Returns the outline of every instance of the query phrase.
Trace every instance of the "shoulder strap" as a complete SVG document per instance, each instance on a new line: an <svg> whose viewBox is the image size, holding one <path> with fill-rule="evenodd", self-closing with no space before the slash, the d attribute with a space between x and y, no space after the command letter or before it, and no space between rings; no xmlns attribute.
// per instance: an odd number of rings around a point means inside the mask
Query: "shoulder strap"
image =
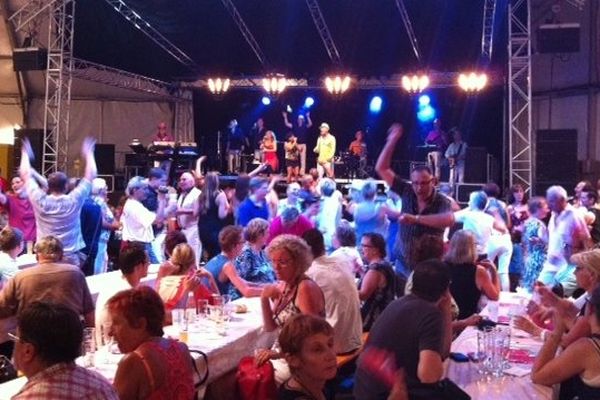
<svg viewBox="0 0 600 400"><path fill-rule="evenodd" d="M150 391L154 393L155 387L155 380L150 367L147 360L143 354L138 350L140 349L136 349L134 352L140 359L142 361L150 386Z"/></svg>
<svg viewBox="0 0 600 400"><path fill-rule="evenodd" d="M598 354L599 356L600 354L600 335L596 334L594 334L590 339Z"/></svg>

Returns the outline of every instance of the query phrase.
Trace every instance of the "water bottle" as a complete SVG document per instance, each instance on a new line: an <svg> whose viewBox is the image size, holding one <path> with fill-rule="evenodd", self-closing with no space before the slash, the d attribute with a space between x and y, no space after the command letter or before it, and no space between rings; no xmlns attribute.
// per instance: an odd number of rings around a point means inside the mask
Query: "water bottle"
<svg viewBox="0 0 600 400"><path fill-rule="evenodd" d="M193 292L189 291L187 299L185 309L185 313L186 325L190 325L194 323L195 323L196 311L196 303L195 298Z"/></svg>

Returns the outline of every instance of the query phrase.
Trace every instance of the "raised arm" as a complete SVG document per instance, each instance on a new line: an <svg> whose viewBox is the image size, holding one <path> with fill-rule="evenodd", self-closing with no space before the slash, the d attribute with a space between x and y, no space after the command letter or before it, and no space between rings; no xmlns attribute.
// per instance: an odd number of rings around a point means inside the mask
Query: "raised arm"
<svg viewBox="0 0 600 400"><path fill-rule="evenodd" d="M30 142L28 139L23 139L21 147L21 159L19 169L20 177L26 185L32 174L31 160L34 157Z"/></svg>
<svg viewBox="0 0 600 400"><path fill-rule="evenodd" d="M293 127L291 123L289 122L287 112L283 110L282 115L284 119L284 123L287 128L291 129Z"/></svg>
<svg viewBox="0 0 600 400"><path fill-rule="evenodd" d="M375 167L376 171L380 177L382 179L390 186L392 186L394 182L396 174L394 172L391 167L391 160L397 143L403 135L403 128L401 124L396 123L391 125L388 131L388 136L384 147L380 154Z"/></svg>
<svg viewBox="0 0 600 400"><path fill-rule="evenodd" d="M86 137L83 142L81 150L81 154L85 161L85 165L84 178L91 182L97 175L97 167L95 158L94 154L94 150L96 142L94 138Z"/></svg>
<svg viewBox="0 0 600 400"><path fill-rule="evenodd" d="M311 128L313 124L313 123L310 116L310 111L307 111L306 114L306 122L307 120L306 126L307 128Z"/></svg>

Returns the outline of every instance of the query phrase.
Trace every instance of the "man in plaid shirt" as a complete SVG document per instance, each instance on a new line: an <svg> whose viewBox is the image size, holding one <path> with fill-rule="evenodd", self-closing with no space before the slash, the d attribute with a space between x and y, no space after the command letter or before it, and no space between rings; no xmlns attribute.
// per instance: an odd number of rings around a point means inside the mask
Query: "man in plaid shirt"
<svg viewBox="0 0 600 400"><path fill-rule="evenodd" d="M16 366L28 379L21 391L12 398L21 400L44 399L79 400L84 399L107 400L117 400L118 396L109 382L97 373L76 365L74 361L80 354L83 337L83 327L77 314L69 308L51 303L33 302L19 314L17 328L17 335L12 335L15 341L14 358Z"/></svg>

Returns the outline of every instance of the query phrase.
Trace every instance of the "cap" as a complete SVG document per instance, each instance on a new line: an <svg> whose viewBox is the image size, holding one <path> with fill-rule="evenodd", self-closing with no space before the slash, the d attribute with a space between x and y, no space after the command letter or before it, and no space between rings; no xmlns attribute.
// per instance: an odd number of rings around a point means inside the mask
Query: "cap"
<svg viewBox="0 0 600 400"><path fill-rule="evenodd" d="M595 250L581 252L573 255L570 259L571 263L575 264L578 266L584 267L589 269L593 272L600 278L600 249L593 249Z"/></svg>
<svg viewBox="0 0 600 400"><path fill-rule="evenodd" d="M329 129L330 128L328 124L324 122L320 125L319 129L320 128L325 128Z"/></svg>

